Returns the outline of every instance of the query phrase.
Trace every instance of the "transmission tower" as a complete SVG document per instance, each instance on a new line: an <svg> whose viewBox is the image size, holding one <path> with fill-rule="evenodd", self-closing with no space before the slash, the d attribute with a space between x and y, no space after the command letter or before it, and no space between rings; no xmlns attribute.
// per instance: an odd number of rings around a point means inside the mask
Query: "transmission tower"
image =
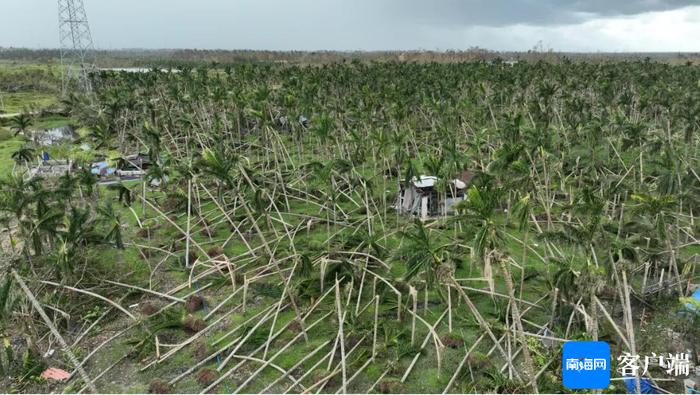
<svg viewBox="0 0 700 395"><path fill-rule="evenodd" d="M89 92L91 88L88 74L95 69L94 60L94 48L92 37L85 10L83 0L58 0L59 26L61 50L62 88L64 96L71 85L76 84L79 89Z"/></svg>

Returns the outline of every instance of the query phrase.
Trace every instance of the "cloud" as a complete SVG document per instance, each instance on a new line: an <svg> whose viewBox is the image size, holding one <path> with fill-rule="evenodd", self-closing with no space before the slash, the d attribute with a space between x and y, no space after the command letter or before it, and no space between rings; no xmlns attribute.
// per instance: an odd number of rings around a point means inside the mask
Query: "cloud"
<svg viewBox="0 0 700 395"><path fill-rule="evenodd" d="M606 16L631 15L645 13L655 11L668 11L698 4L696 0L575 0L571 1L565 1L561 3L572 3L576 11L590 12L596 15Z"/></svg>
<svg viewBox="0 0 700 395"><path fill-rule="evenodd" d="M551 48L557 51L592 52L700 52L700 42L695 38L700 36L700 6L667 11L647 12L637 15L620 15L613 17L602 17L575 24L550 26L540 26L525 24L512 25L506 28L477 26L461 28L459 36L465 42L470 42L477 46L489 48L490 44L499 49L516 51L534 47L541 40L545 48ZM437 36L445 35L446 29L433 33Z"/></svg>
<svg viewBox="0 0 700 395"><path fill-rule="evenodd" d="M656 11L667 11L698 4L696 0L434 0L430 1L420 0L378 0L374 1L384 14L389 16L392 12L414 23L443 26L493 26L498 27L519 24L538 26L561 25L575 24L602 17L633 15Z"/></svg>
<svg viewBox="0 0 700 395"><path fill-rule="evenodd" d="M97 46L101 48L200 48L204 49L337 50L465 49L475 46L498 50L528 50L541 40L546 46L563 51L660 51L699 50L700 5L697 0L197 0L84 0ZM0 46L56 47L59 43L55 4L48 0L3 0L3 9L0 15Z"/></svg>

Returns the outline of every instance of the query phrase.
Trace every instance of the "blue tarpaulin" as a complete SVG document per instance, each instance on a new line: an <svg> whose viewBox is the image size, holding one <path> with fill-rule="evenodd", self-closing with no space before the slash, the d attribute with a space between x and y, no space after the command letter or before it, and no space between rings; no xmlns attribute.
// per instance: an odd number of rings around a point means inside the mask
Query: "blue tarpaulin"
<svg viewBox="0 0 700 395"><path fill-rule="evenodd" d="M649 379L640 378L640 388L641 394L658 394L658 392ZM625 377L624 379L627 389L628 393L632 394L636 394L636 386L634 377Z"/></svg>
<svg viewBox="0 0 700 395"><path fill-rule="evenodd" d="M108 162L104 161L103 162L99 162L93 163L91 169L91 173L96 175L103 176L111 175L115 173L116 169L109 166Z"/></svg>
<svg viewBox="0 0 700 395"><path fill-rule="evenodd" d="M692 294L691 298L699 303L700 303L700 288L699 288ZM689 310L695 312L699 311L698 310L697 306L696 306L691 303L688 303L684 306Z"/></svg>

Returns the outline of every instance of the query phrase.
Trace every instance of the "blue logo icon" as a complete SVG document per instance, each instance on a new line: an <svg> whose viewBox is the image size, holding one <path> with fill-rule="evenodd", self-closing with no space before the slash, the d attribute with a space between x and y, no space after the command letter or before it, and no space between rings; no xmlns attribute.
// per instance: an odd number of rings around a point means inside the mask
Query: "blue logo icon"
<svg viewBox="0 0 700 395"><path fill-rule="evenodd" d="M562 354L562 365L563 385L569 389L604 389L608 387L610 382L610 348L607 342L583 341L569 341L564 344Z"/></svg>

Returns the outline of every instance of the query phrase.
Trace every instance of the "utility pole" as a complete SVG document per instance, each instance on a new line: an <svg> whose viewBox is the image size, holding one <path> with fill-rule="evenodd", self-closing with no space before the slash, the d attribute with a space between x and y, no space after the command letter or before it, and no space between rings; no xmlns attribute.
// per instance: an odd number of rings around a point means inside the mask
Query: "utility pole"
<svg viewBox="0 0 700 395"><path fill-rule="evenodd" d="M62 95L66 95L70 87L74 85L80 90L88 92L92 89L89 78L89 73L95 70L94 57L94 45L84 6L83 0L58 0L59 28L61 51Z"/></svg>

